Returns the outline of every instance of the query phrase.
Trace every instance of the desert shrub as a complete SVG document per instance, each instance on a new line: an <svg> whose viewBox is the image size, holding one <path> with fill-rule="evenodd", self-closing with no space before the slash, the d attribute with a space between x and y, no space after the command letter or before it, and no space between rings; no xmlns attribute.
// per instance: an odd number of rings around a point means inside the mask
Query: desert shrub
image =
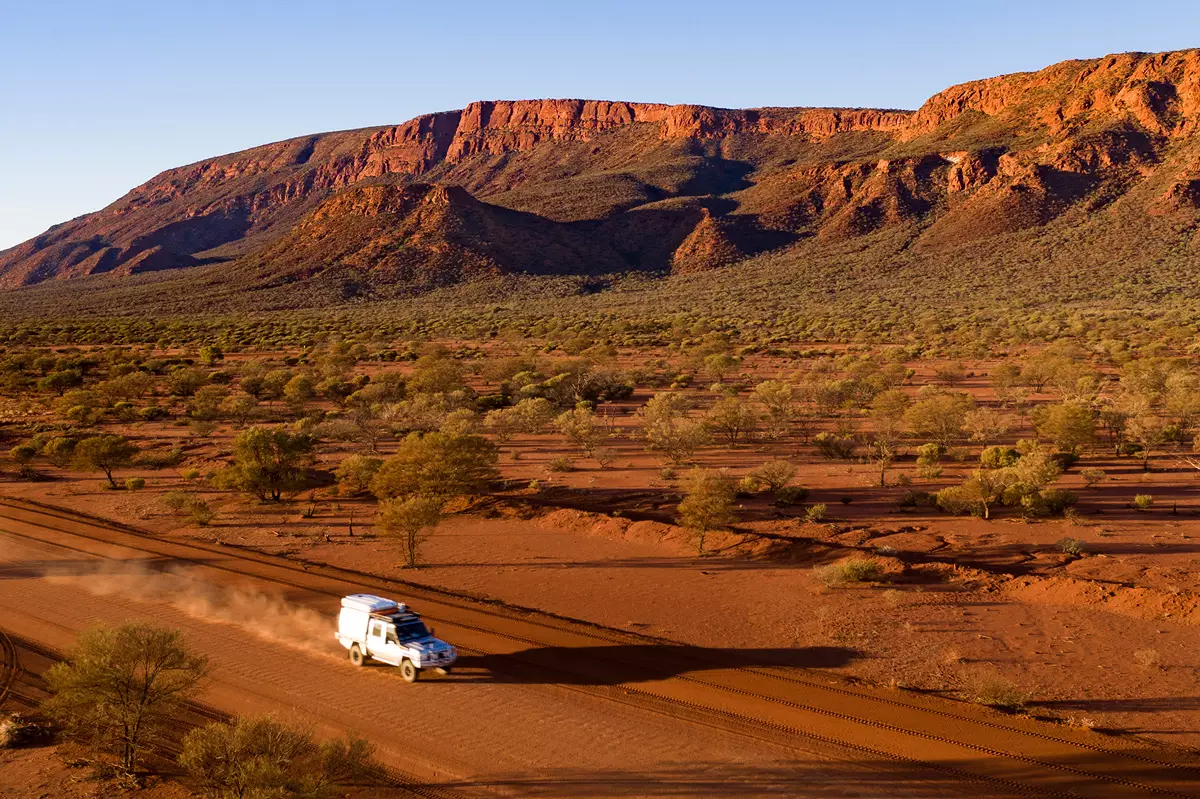
<svg viewBox="0 0 1200 799"><path fill-rule="evenodd" d="M980 463L984 468L991 469L1005 468L1014 465L1019 459L1020 455L1016 449L1002 446L989 446L982 450L980 456Z"/></svg>
<svg viewBox="0 0 1200 799"><path fill-rule="evenodd" d="M1094 487L1104 479L1106 475L1105 470L1098 468L1082 468L1079 473L1088 488Z"/></svg>
<svg viewBox="0 0 1200 799"><path fill-rule="evenodd" d="M1080 459L1078 454L1071 452L1056 452L1051 457L1058 466L1060 470L1065 472L1077 463Z"/></svg>
<svg viewBox="0 0 1200 799"><path fill-rule="evenodd" d="M1147 510L1153 505L1155 501L1153 496L1149 494L1139 494L1134 497L1132 504L1134 508L1141 511Z"/></svg>
<svg viewBox="0 0 1200 799"><path fill-rule="evenodd" d="M554 426L570 443L576 447L587 457L591 457L598 446L608 438L608 433L595 414L585 403L560 415L554 421Z"/></svg>
<svg viewBox="0 0 1200 799"><path fill-rule="evenodd" d="M906 490L898 501L899 507L905 508L928 507L934 507L938 505L938 495L934 493L921 490Z"/></svg>
<svg viewBox="0 0 1200 799"><path fill-rule="evenodd" d="M880 563L875 558L854 556L837 562L816 568L813 572L815 578L827 586L831 586L875 581L880 575L882 571Z"/></svg>
<svg viewBox="0 0 1200 799"><path fill-rule="evenodd" d="M924 479L935 479L941 475L943 470L939 465L940 460L947 450L942 444L931 442L918 446L916 452L916 460L920 477Z"/></svg>
<svg viewBox="0 0 1200 799"><path fill-rule="evenodd" d="M171 415L169 410L156 405L150 405L140 410L138 414L139 418L144 421L155 421L167 418Z"/></svg>
<svg viewBox="0 0 1200 799"><path fill-rule="evenodd" d="M49 439L41 446L40 453L51 461L57 468L67 468L73 460L77 439L69 436L56 436Z"/></svg>
<svg viewBox="0 0 1200 799"><path fill-rule="evenodd" d="M1056 542L1056 547L1064 554L1074 556L1080 556L1084 551L1084 543L1078 539L1070 537L1065 537Z"/></svg>
<svg viewBox="0 0 1200 799"><path fill-rule="evenodd" d="M962 689L969 700L981 704L1005 710L1016 710L1022 707L1028 699L1028 694L1012 681L992 671L982 670L967 675Z"/></svg>
<svg viewBox="0 0 1200 799"><path fill-rule="evenodd" d="M826 503L815 503L806 509L805 517L807 521L814 523L822 521L827 516L827 507Z"/></svg>
<svg viewBox="0 0 1200 799"><path fill-rule="evenodd" d="M140 452L134 459L134 466L156 470L176 467L183 461L185 454L181 447L175 447L169 450L148 450Z"/></svg>
<svg viewBox="0 0 1200 799"><path fill-rule="evenodd" d="M164 506L169 510L176 513L182 512L189 502L193 495L189 492L175 489L167 492L162 496L161 500Z"/></svg>
<svg viewBox="0 0 1200 799"><path fill-rule="evenodd" d="M1048 488L1034 493L1027 494L1021 497L1021 505L1030 515L1043 516L1059 516L1078 503L1078 498L1075 493L1065 489Z"/></svg>
<svg viewBox="0 0 1200 799"><path fill-rule="evenodd" d="M826 431L814 436L813 443L822 456L831 459L851 459L858 444L852 436L841 435Z"/></svg>
<svg viewBox="0 0 1200 799"><path fill-rule="evenodd" d="M183 739L179 762L198 785L202 794L213 799L267 799L321 799L345 794L339 786L360 781L373 771L370 762L372 748L364 739L353 737L317 742L308 729L290 727L269 717L250 718L240 717L232 724L214 723L188 732Z"/></svg>
<svg viewBox="0 0 1200 799"><path fill-rule="evenodd" d="M776 459L764 463L750 472L747 476L753 488L763 487L767 490L777 494L787 486L795 477L797 470L795 465L785 460Z"/></svg>
<svg viewBox="0 0 1200 799"><path fill-rule="evenodd" d="M559 456L552 459L548 465L548 469L552 472L557 472L562 473L574 471L575 467L574 461L570 458L566 456Z"/></svg>
<svg viewBox="0 0 1200 799"><path fill-rule="evenodd" d="M776 504L785 506L798 505L806 501L809 495L809 489L799 486L787 486L775 492Z"/></svg>
<svg viewBox="0 0 1200 799"><path fill-rule="evenodd" d="M124 486L126 490L139 490L145 488L146 483L145 479L140 477L127 477L124 482Z"/></svg>
<svg viewBox="0 0 1200 799"><path fill-rule="evenodd" d="M188 520L200 527L207 527L215 517L215 513L208 502L200 498L194 497L190 499L185 507Z"/></svg>
<svg viewBox="0 0 1200 799"><path fill-rule="evenodd" d="M371 481L383 463L381 459L358 455L350 455L341 461L335 471L339 493L344 496L351 497L365 493L369 488Z"/></svg>

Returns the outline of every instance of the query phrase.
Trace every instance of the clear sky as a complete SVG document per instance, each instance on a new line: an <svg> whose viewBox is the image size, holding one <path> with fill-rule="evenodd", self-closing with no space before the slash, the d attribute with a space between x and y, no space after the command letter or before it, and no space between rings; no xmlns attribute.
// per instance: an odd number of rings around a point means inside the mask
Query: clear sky
<svg viewBox="0 0 1200 799"><path fill-rule="evenodd" d="M1200 4L1193 0L1010 0L1000 3L971 0L846 0L823 2L672 0L375 0L278 0L0 0L0 248L11 246L60 221L100 208L165 168L305 133L401 122L421 113L461 107L472 100L565 97L737 106L789 105L915 108L928 96L957 82L1113 52L1169 50L1200 46Z"/></svg>

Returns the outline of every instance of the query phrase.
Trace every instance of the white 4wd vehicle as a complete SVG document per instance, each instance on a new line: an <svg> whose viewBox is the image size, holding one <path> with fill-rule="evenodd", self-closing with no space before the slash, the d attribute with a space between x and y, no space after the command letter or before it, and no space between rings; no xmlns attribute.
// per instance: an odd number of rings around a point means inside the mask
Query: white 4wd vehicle
<svg viewBox="0 0 1200 799"><path fill-rule="evenodd" d="M361 666L368 658L398 666L405 681L412 682L418 679L421 669L437 668L444 674L449 673L457 655L454 647L434 637L417 614L403 604L390 599L368 594L357 594L344 597L341 602L336 637L341 645L349 650L349 658L354 665Z"/></svg>

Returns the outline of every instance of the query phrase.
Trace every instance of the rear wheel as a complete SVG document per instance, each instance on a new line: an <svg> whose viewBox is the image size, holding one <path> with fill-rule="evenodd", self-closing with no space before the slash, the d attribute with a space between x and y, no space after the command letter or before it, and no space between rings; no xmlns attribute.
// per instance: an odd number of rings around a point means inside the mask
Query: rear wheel
<svg viewBox="0 0 1200 799"><path fill-rule="evenodd" d="M408 659L404 659L399 666L401 676L405 681L410 683L414 682L418 679L420 670Z"/></svg>
<svg viewBox="0 0 1200 799"><path fill-rule="evenodd" d="M351 646L349 653L349 658L352 664L356 666L361 666L364 664L365 658L358 644L356 643Z"/></svg>

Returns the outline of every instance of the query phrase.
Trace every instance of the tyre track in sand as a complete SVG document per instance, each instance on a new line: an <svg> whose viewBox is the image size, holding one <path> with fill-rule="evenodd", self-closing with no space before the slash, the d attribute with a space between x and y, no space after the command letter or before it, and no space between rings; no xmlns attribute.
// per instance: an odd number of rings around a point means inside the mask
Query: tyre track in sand
<svg viewBox="0 0 1200 799"><path fill-rule="evenodd" d="M341 594L366 590L399 595L411 602L461 649L517 682L552 684L560 688L786 745L789 738L826 743L869 756L928 768L966 780L1039 796L1195 796L1200 777L1190 756L1127 739L1098 744L1097 736L947 702L898 697L894 692L825 679L813 673L756 662L730 662L730 654L649 639L543 614L522 612L426 588L216 545L161 539L135 529L109 525L65 511L0 501L0 531L97 558L127 558L130 549L159 563L187 564L207 581L244 578L283 587L290 600L332 613Z"/></svg>

